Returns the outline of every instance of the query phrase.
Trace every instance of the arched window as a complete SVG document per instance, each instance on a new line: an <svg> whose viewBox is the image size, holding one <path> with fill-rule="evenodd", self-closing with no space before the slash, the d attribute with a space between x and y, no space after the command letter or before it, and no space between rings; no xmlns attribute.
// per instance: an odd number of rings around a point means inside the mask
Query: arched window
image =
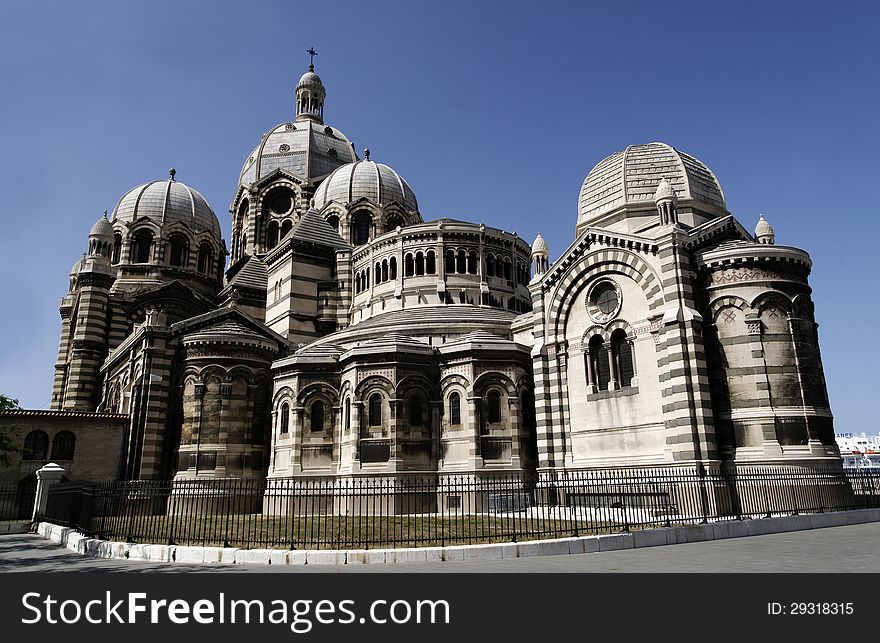
<svg viewBox="0 0 880 643"><path fill-rule="evenodd" d="M213 263L213 249L208 242L202 242L199 247L197 266L198 271L205 274L210 274Z"/></svg>
<svg viewBox="0 0 880 643"><path fill-rule="evenodd" d="M395 215L390 215L386 221L385 231L388 232L394 231L398 226L402 227L402 223L399 217Z"/></svg>
<svg viewBox="0 0 880 643"><path fill-rule="evenodd" d="M370 285L370 270L371 269L367 268L364 274L364 280L365 278L364 287L369 289Z"/></svg>
<svg viewBox="0 0 880 643"><path fill-rule="evenodd" d="M430 250L426 254L426 260L425 273L431 275L436 274L436 260L434 251Z"/></svg>
<svg viewBox="0 0 880 643"><path fill-rule="evenodd" d="M390 278L392 280L397 280L397 261L395 257L392 257L389 262Z"/></svg>
<svg viewBox="0 0 880 643"><path fill-rule="evenodd" d="M311 405L310 418L310 428L312 432L320 432L324 430L324 417L325 413L324 404L322 401L316 401Z"/></svg>
<svg viewBox="0 0 880 643"><path fill-rule="evenodd" d="M450 413L450 425L456 426L461 424L461 400L460 396L457 392L453 392L449 397Z"/></svg>
<svg viewBox="0 0 880 643"><path fill-rule="evenodd" d="M293 223L291 219L287 218L288 219L284 219L281 225L279 241L285 238L286 236L291 230L293 226Z"/></svg>
<svg viewBox="0 0 880 643"><path fill-rule="evenodd" d="M355 216L353 224L353 235L354 245L363 245L367 243L370 238L371 218L369 214L364 212L361 212Z"/></svg>
<svg viewBox="0 0 880 643"><path fill-rule="evenodd" d="M425 270L424 257L423 253L420 251L416 253L415 264L415 271L417 276L421 276L425 274Z"/></svg>
<svg viewBox="0 0 880 643"><path fill-rule="evenodd" d="M607 390L610 380L610 367L607 350L601 335L594 335L590 340L588 345L589 349L590 368L587 372L592 375L592 379L589 383L600 391Z"/></svg>
<svg viewBox="0 0 880 643"><path fill-rule="evenodd" d="M410 426L423 426L423 411L421 399L415 395L410 398L408 408L408 417Z"/></svg>
<svg viewBox="0 0 880 643"><path fill-rule="evenodd" d="M273 220L274 221L270 221L267 227L266 240L267 249L273 249L277 244L279 240L279 225L277 221Z"/></svg>
<svg viewBox="0 0 880 643"><path fill-rule="evenodd" d="M477 251L471 251L468 255L467 266L467 270L468 274L477 274Z"/></svg>
<svg viewBox="0 0 880 643"><path fill-rule="evenodd" d="M618 384L621 388L630 386L634 375L634 368L632 346L627 338L625 331L621 329L617 329L612 333L611 340L612 353L615 364Z"/></svg>
<svg viewBox="0 0 880 643"><path fill-rule="evenodd" d="M511 270L511 265L510 261L505 259L503 263L504 278L509 281L510 281L512 277Z"/></svg>
<svg viewBox="0 0 880 643"><path fill-rule="evenodd" d="M381 269L382 281L383 283L389 280L389 265L387 259L382 261Z"/></svg>
<svg viewBox="0 0 880 643"><path fill-rule="evenodd" d="M376 392L369 398L369 410L368 414L369 420L369 425L374 427L382 425L382 396Z"/></svg>
<svg viewBox="0 0 880 643"><path fill-rule="evenodd" d="M35 430L28 433L25 438L22 456L22 460L46 460L48 453L48 436L46 432L41 430Z"/></svg>
<svg viewBox="0 0 880 643"><path fill-rule="evenodd" d="M339 232L339 217L334 214L327 217L326 221L335 231Z"/></svg>
<svg viewBox="0 0 880 643"><path fill-rule="evenodd" d="M345 431L349 431L351 427L351 402L349 398L346 398L345 402L344 413L344 427Z"/></svg>
<svg viewBox="0 0 880 643"><path fill-rule="evenodd" d="M376 262L375 267L375 271L374 276L376 284L382 283L382 266L380 262ZM387 274L387 269L386 272Z"/></svg>
<svg viewBox="0 0 880 643"><path fill-rule="evenodd" d="M53 437L51 456L52 460L72 460L74 456L76 438L72 432L64 430L60 432Z"/></svg>
<svg viewBox="0 0 880 643"><path fill-rule="evenodd" d="M496 423L501 422L502 417L501 410L501 395L498 390L492 389L488 395L488 404L489 408L488 419L489 423Z"/></svg>
<svg viewBox="0 0 880 643"><path fill-rule="evenodd" d="M495 277L495 264L494 255L490 253L486 257L486 277Z"/></svg>
<svg viewBox="0 0 880 643"><path fill-rule="evenodd" d="M290 413L290 409L289 404L285 403L281 405L280 416L280 434L287 434L289 431Z"/></svg>
<svg viewBox="0 0 880 643"><path fill-rule="evenodd" d="M357 274L356 272L355 283L355 290L356 294L361 292L362 288L361 277L361 275L359 271Z"/></svg>
<svg viewBox="0 0 880 643"><path fill-rule="evenodd" d="M133 263L148 263L150 260L153 237L152 233L148 230L139 230L134 236L131 251L131 255L133 258Z"/></svg>
<svg viewBox="0 0 880 643"><path fill-rule="evenodd" d="M459 274L466 274L467 265L467 253L462 249L458 251L456 262L456 272Z"/></svg>
<svg viewBox="0 0 880 643"><path fill-rule="evenodd" d="M121 255L122 239L119 233L115 233L114 236L114 240L112 252L111 261L114 265L115 264L119 263Z"/></svg>
<svg viewBox="0 0 880 643"><path fill-rule="evenodd" d="M170 265L177 267L186 267L188 256L188 244L186 239L179 235L173 235L170 239L170 254L169 261Z"/></svg>
<svg viewBox="0 0 880 643"><path fill-rule="evenodd" d="M455 250L450 249L445 252L445 264L444 269L447 274L453 274L455 271Z"/></svg>
<svg viewBox="0 0 880 643"><path fill-rule="evenodd" d="M414 264L413 255L409 253L405 255L404 262L404 277L412 277L414 274Z"/></svg>

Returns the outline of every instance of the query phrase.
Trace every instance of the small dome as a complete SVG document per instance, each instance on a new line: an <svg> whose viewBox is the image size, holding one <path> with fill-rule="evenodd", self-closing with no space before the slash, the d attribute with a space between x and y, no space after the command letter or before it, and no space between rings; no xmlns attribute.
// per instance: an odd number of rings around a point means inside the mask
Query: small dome
<svg viewBox="0 0 880 643"><path fill-rule="evenodd" d="M389 166L369 160L363 160L345 165L337 169L321 183L314 195L314 208L320 211L332 200L346 205L364 197L380 207L396 201L408 212L418 212L418 204L414 193L406 181L394 170Z"/></svg>
<svg viewBox="0 0 880 643"><path fill-rule="evenodd" d="M114 209L112 219L129 225L145 216L160 225L180 221L196 233L205 230L209 231L219 240L221 236L220 224L213 210L201 194L183 183L176 181L172 175L166 180L158 180L137 186L124 194Z"/></svg>
<svg viewBox="0 0 880 643"><path fill-rule="evenodd" d="M675 190L669 180L664 177L661 180L654 195L654 199L655 203L668 199L675 199L677 198Z"/></svg>
<svg viewBox="0 0 880 643"><path fill-rule="evenodd" d="M539 232L532 245L532 254L548 254L549 250L548 246L546 241Z"/></svg>
<svg viewBox="0 0 880 643"><path fill-rule="evenodd" d="M710 215L719 216L726 214L726 206L721 186L709 168L697 159L664 143L655 142L646 144L630 146L609 156L597 164L586 176L580 193L578 225L591 225L598 220L615 213L642 210L653 203L661 181L665 179L681 205L690 205Z"/></svg>
<svg viewBox="0 0 880 643"><path fill-rule="evenodd" d="M755 237L759 242L772 244L775 240L775 234L773 228L766 220L763 215L760 215L755 230Z"/></svg>
<svg viewBox="0 0 880 643"><path fill-rule="evenodd" d="M78 274L82 268L84 262L84 258L79 258L75 263L71 269L69 274L72 277Z"/></svg>
<svg viewBox="0 0 880 643"><path fill-rule="evenodd" d="M769 234L773 234L773 229L771 225L766 220L763 215L763 214L759 215L759 220L756 226L755 231L755 236L761 236Z"/></svg>
<svg viewBox="0 0 880 643"><path fill-rule="evenodd" d="M89 234L90 237L101 237L112 242L114 235L114 230L111 224L107 218L107 212L105 211L102 217L93 225Z"/></svg>
<svg viewBox="0 0 880 643"><path fill-rule="evenodd" d="M317 87L323 87L323 84L320 78L314 71L312 66L310 66L310 70L302 75L297 85L297 88L306 86Z"/></svg>

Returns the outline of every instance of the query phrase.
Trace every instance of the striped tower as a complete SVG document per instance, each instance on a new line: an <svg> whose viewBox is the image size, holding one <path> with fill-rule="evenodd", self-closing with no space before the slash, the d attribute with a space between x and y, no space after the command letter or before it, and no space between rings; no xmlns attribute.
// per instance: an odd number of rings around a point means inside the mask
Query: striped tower
<svg viewBox="0 0 880 643"><path fill-rule="evenodd" d="M656 336L661 386L667 449L671 452L673 462L699 462L708 463L718 458L712 413L712 407L702 332L702 317L695 309L692 273L689 256L683 248L687 236L683 229L671 224L658 241L664 307L661 327Z"/></svg>
<svg viewBox="0 0 880 643"><path fill-rule="evenodd" d="M59 386L57 374L60 369L56 366L56 393L60 400L60 408L67 410L94 411L99 401L100 391L99 368L107 353L107 337L109 292L114 280L114 273L110 263L110 255L113 244L113 229L106 217L106 211L104 217L95 223L90 233L88 252L77 273L71 320L62 326L62 345L66 333L69 338L70 351L66 369L66 383Z"/></svg>

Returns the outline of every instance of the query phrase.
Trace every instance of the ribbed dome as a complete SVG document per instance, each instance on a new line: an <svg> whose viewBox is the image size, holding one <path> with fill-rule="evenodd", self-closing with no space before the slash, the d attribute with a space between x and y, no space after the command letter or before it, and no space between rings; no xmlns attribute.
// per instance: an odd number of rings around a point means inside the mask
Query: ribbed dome
<svg viewBox="0 0 880 643"><path fill-rule="evenodd" d="M300 79L297 85L297 88L302 87L307 85L316 87L319 86L323 87L323 84L319 76L311 69L303 74Z"/></svg>
<svg viewBox="0 0 880 643"><path fill-rule="evenodd" d="M755 236L758 237L768 235L773 235L774 233L772 226L766 220L763 215L760 215L759 220L756 226L755 231Z"/></svg>
<svg viewBox="0 0 880 643"><path fill-rule="evenodd" d="M71 269L70 276L74 276L78 274L82 268L84 262L84 258L79 258L75 263Z"/></svg>
<svg viewBox="0 0 880 643"><path fill-rule="evenodd" d="M186 225L194 232L209 230L219 241L221 234L219 222L211 207L200 193L171 177L166 180L157 180L135 187L124 194L114 209L112 219L124 223L131 223L143 217L147 217L159 225L175 222L180 222Z"/></svg>
<svg viewBox="0 0 880 643"><path fill-rule="evenodd" d="M114 230L111 224L107 218L106 210L103 216L93 225L89 234L90 237L102 237L106 239L112 240L114 236Z"/></svg>
<svg viewBox="0 0 880 643"><path fill-rule="evenodd" d="M549 250L548 245L546 241L539 232L531 246L533 254L548 254Z"/></svg>
<svg viewBox="0 0 880 643"><path fill-rule="evenodd" d="M692 205L711 214L722 214L726 212L726 205L721 187L711 170L699 160L664 143L656 142L642 145L634 145L615 153L598 163L588 174L584 181L580 194L578 224L589 224L605 216L622 210L643 209L647 206L653 207L655 195L662 179L667 178L679 202L683 206Z"/></svg>
<svg viewBox="0 0 880 643"><path fill-rule="evenodd" d="M340 167L322 182L314 195L315 209L319 210L332 201L347 204L365 198L380 206L386 205L396 201L406 210L412 212L418 212L417 198L405 180L389 166L369 160L353 162Z"/></svg>
<svg viewBox="0 0 880 643"><path fill-rule="evenodd" d="M343 165L357 160L352 144L343 133L336 129L310 120L301 120L296 122L282 123L274 127L251 153L242 168L239 179L239 184L246 187L280 168L294 177L309 183L321 178Z"/></svg>

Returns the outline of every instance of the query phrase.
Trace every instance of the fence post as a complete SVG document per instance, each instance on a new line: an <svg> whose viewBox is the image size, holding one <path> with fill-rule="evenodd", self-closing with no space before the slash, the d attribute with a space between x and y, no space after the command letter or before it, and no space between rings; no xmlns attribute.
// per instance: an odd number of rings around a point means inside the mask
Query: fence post
<svg viewBox="0 0 880 643"><path fill-rule="evenodd" d="M57 464L51 462L36 471L37 484L32 515L32 522L39 522L44 516L46 511L48 498L49 489L60 482L66 471Z"/></svg>

